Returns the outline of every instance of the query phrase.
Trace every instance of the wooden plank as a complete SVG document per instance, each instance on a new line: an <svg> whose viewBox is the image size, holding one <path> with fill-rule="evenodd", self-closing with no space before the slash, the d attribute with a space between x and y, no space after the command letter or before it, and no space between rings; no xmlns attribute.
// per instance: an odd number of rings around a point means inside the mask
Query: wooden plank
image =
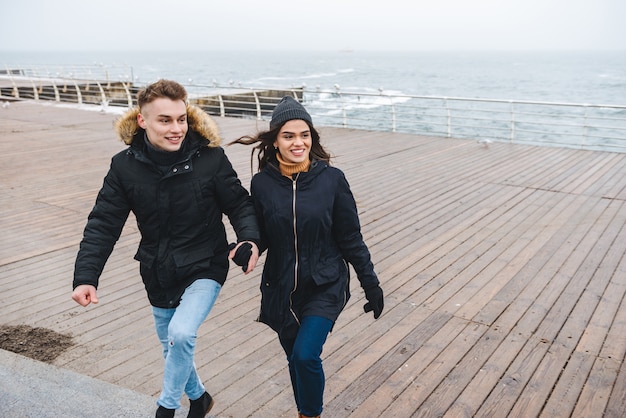
<svg viewBox="0 0 626 418"><path fill-rule="evenodd" d="M528 348L543 344L542 340L536 341L536 338L528 337L542 318L528 309L537 298L545 285L544 281L531 272L537 268L531 263L527 263L490 301L496 301L499 293L508 294L512 297L503 310L494 312L495 319L491 327L495 333L488 332L474 347L476 353L471 352L457 367L462 376L455 375L448 378L442 388L455 387L459 393L456 399L454 392L446 398L449 403L448 416L452 416L468 409L482 413L506 414L509 409L503 406L495 412L495 408L489 412L480 411L480 407L484 404L487 395L493 390L504 388L515 382L519 377L504 377L505 369L518 355L528 340ZM565 257L570 253L557 243L561 243L570 237L566 234L553 236L548 242L553 241L555 246L559 248ZM424 404L421 408L431 408L423 410L432 412L432 403L442 404L443 398L438 389L431 396L432 401ZM545 252L531 260L542 266L548 259L541 262L539 260L551 253ZM474 320L480 317L479 322L487 322L481 313L489 310L487 305ZM584 219L586 211L579 211L575 214ZM534 280L541 280L533 286ZM526 278L533 278L530 283ZM560 258L552 258L555 262ZM496 397L499 401L502 397Z"/></svg>
<svg viewBox="0 0 626 418"><path fill-rule="evenodd" d="M412 415L433 390L456 366L458 362L484 333L488 327L452 317L432 338L425 342L423 347L417 351L392 375L387 380L376 393L364 400L351 416L359 417L380 416L408 416ZM419 414L428 413L420 410Z"/></svg>
<svg viewBox="0 0 626 418"><path fill-rule="evenodd" d="M577 271L581 266L586 254L592 250L594 240L581 241L587 234L597 232L589 226L597 226L596 230L604 229L604 225L591 223L590 225L582 225L578 231L574 231L574 236L581 237L571 241L579 242L557 273L558 280L552 280L533 303L532 311L528 311L519 322L516 331L529 336L529 341L516 357L502 379L504 383L493 390L477 412L481 414L489 414L495 411L510 411L517 416L523 416L523 412L512 410L522 390L526 385L550 346L550 342L555 338L572 309L572 306L578 298L581 286L587 283L589 276L584 269Z"/></svg>
<svg viewBox="0 0 626 418"><path fill-rule="evenodd" d="M572 415L575 416L600 416L598 411L605 411L608 399L611 394L615 379L619 371L620 362L611 359L597 358L593 368L579 397ZM606 416L618 416L611 413ZM622 405L624 402L624 398L622 398ZM623 413L624 408L620 407Z"/></svg>
<svg viewBox="0 0 626 418"><path fill-rule="evenodd" d="M608 404L603 416L615 418L626 416L626 402L623 401L626 399L626 362L622 359L618 376L616 381L612 389Z"/></svg>

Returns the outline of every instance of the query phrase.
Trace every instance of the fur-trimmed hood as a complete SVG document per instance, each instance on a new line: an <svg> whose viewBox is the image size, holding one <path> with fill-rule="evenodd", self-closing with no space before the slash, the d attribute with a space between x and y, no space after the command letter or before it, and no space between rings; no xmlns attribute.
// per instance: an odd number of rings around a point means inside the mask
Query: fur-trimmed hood
<svg viewBox="0 0 626 418"><path fill-rule="evenodd" d="M218 126L212 118L198 106L192 105L187 105L187 114L189 129L198 133L209 141L208 147L218 147L221 143L221 139ZM139 113L139 107L133 107L123 114L115 123L114 128L120 140L130 146L136 133L141 129L137 121L137 116Z"/></svg>

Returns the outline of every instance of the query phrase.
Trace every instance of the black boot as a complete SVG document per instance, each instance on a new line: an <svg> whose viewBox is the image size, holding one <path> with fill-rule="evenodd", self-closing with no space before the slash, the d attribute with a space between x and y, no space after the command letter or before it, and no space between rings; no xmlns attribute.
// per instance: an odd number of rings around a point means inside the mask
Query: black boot
<svg viewBox="0 0 626 418"><path fill-rule="evenodd" d="M164 408L164 407L159 405L159 406L156 412L156 418L174 418L175 414L175 409L170 409Z"/></svg>
<svg viewBox="0 0 626 418"><path fill-rule="evenodd" d="M188 413L187 418L204 418L208 413L214 405L214 401L209 393L205 392L201 397L196 400L190 400L190 408Z"/></svg>

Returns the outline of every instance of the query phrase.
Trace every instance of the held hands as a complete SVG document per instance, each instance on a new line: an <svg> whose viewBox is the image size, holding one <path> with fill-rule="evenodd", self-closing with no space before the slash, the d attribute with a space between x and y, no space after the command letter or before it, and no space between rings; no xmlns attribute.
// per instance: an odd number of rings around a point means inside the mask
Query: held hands
<svg viewBox="0 0 626 418"><path fill-rule="evenodd" d="M237 265L242 267L242 271L246 274L250 273L255 267L259 257L258 248L253 242L245 241L236 244L232 242L229 246L229 258L233 260Z"/></svg>
<svg viewBox="0 0 626 418"><path fill-rule="evenodd" d="M92 285L78 285L74 290L72 294L72 299L82 306L84 307L92 303L97 304L98 300L96 292L96 288Z"/></svg>
<svg viewBox="0 0 626 418"><path fill-rule="evenodd" d="M377 285L364 288L365 295L368 302L364 305L364 309L365 313L372 311L375 319L378 319L383 311L384 305L383 291L381 287L377 283Z"/></svg>

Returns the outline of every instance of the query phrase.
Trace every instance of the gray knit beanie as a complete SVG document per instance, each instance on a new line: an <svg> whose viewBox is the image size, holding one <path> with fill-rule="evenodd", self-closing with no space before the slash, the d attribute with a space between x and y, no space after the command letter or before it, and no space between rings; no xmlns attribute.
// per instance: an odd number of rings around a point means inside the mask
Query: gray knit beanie
<svg viewBox="0 0 626 418"><path fill-rule="evenodd" d="M284 96L273 111L270 123L270 129L274 129L280 126L284 123L291 120L298 119L306 121L312 125L312 120L310 115L302 105L302 104L290 96Z"/></svg>

